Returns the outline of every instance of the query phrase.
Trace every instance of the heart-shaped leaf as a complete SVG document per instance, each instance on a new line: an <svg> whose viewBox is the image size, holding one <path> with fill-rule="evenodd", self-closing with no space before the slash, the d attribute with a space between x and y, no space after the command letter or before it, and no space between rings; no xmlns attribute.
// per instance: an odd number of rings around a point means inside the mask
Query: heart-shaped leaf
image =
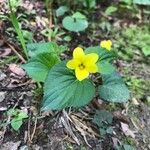
<svg viewBox="0 0 150 150"><path fill-rule="evenodd" d="M130 97L128 88L126 86L123 81L121 77L118 73L114 72L114 73L106 75L102 75L103 81L103 85L100 85L98 88L99 94L101 98L107 101L114 102L126 102Z"/></svg>
<svg viewBox="0 0 150 150"><path fill-rule="evenodd" d="M65 14L65 12L66 12L70 9L66 6L60 6L56 11L56 15L57 17L61 16Z"/></svg>
<svg viewBox="0 0 150 150"><path fill-rule="evenodd" d="M70 31L77 32L85 30L88 26L88 24L87 20L82 18L83 19L79 18L75 18L71 16L68 16L64 18L62 23L65 29L69 30Z"/></svg>
<svg viewBox="0 0 150 150"><path fill-rule="evenodd" d="M92 99L94 95L95 91L94 85L88 80L86 79L82 81L78 81L75 76L73 72L66 67L66 62L62 62L60 63L55 65L50 71L45 82L44 89L44 97L43 102L42 111L53 110L57 110L62 109L68 107L80 107L85 105L89 103Z"/></svg>

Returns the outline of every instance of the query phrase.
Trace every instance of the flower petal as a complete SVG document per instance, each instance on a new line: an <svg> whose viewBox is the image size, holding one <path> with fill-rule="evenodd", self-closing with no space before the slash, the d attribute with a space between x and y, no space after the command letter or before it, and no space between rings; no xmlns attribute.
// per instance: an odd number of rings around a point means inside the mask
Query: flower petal
<svg viewBox="0 0 150 150"><path fill-rule="evenodd" d="M82 70L77 67L75 70L75 73L78 80L81 81L89 76L89 72L85 69Z"/></svg>
<svg viewBox="0 0 150 150"><path fill-rule="evenodd" d="M86 66L93 64L94 64L98 61L99 57L98 54L94 53L89 53L91 54L87 54L85 57L85 62Z"/></svg>
<svg viewBox="0 0 150 150"><path fill-rule="evenodd" d="M69 69L74 69L78 66L80 62L78 60L74 59L73 59L69 61L68 61L66 65Z"/></svg>
<svg viewBox="0 0 150 150"><path fill-rule="evenodd" d="M110 40L106 41L109 43L110 47L112 46L112 41Z"/></svg>
<svg viewBox="0 0 150 150"><path fill-rule="evenodd" d="M79 60L83 59L84 55L85 56L83 49L79 47L78 47L74 49L73 54L73 58L76 59L81 59Z"/></svg>
<svg viewBox="0 0 150 150"><path fill-rule="evenodd" d="M98 72L98 66L96 64L92 64L92 65L86 67L86 70L91 73L95 73Z"/></svg>

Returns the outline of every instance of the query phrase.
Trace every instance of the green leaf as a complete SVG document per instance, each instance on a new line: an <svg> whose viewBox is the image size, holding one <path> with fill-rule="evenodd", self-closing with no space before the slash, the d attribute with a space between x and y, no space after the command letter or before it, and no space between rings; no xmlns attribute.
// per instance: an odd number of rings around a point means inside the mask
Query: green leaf
<svg viewBox="0 0 150 150"><path fill-rule="evenodd" d="M103 85L100 85L98 89L100 97L105 100L107 101L114 102L126 102L130 97L129 92L121 77L118 73L114 72L114 73L106 75L102 75L103 81Z"/></svg>
<svg viewBox="0 0 150 150"><path fill-rule="evenodd" d="M18 130L21 126L23 122L22 123L22 119L20 120L21 119L18 120L15 118L11 120L11 124L12 128L16 131L18 131Z"/></svg>
<svg viewBox="0 0 150 150"><path fill-rule="evenodd" d="M141 5L150 5L150 0L133 0L133 3Z"/></svg>
<svg viewBox="0 0 150 150"><path fill-rule="evenodd" d="M145 45L142 49L143 52L145 56L149 56L150 54L150 47Z"/></svg>
<svg viewBox="0 0 150 150"><path fill-rule="evenodd" d="M33 57L42 53L52 53L52 52L57 54L58 55L63 51L65 50L64 46L59 46L54 42L48 42L44 43L32 43L27 45L27 49L30 57Z"/></svg>
<svg viewBox="0 0 150 150"><path fill-rule="evenodd" d="M108 62L106 61L98 61L97 66L98 64L98 72L102 74L109 74L113 72L114 72L115 68L115 67Z"/></svg>
<svg viewBox="0 0 150 150"><path fill-rule="evenodd" d="M84 2L83 0L83 5L86 7L90 8L94 8L96 5L96 0L85 0Z"/></svg>
<svg viewBox="0 0 150 150"><path fill-rule="evenodd" d="M52 66L59 62L59 58L57 57L58 56L52 53L43 53L38 55L37 56L30 59L26 64L22 65L23 69L25 69L29 76L35 80L35 81L39 81L44 82L47 75Z"/></svg>
<svg viewBox="0 0 150 150"><path fill-rule="evenodd" d="M68 16L64 18L62 22L63 25L65 29L69 30L70 31L77 32L85 30L88 26L88 23L86 19L74 18L72 16Z"/></svg>
<svg viewBox="0 0 150 150"><path fill-rule="evenodd" d="M28 116L26 112L21 112L21 110L17 117L19 119L23 119L28 118Z"/></svg>
<svg viewBox="0 0 150 150"><path fill-rule="evenodd" d="M133 146L126 144L123 145L124 150L135 150L135 148Z"/></svg>
<svg viewBox="0 0 150 150"><path fill-rule="evenodd" d="M71 36L65 36L64 39L65 41L70 42L72 40Z"/></svg>
<svg viewBox="0 0 150 150"><path fill-rule="evenodd" d="M66 11L67 12L69 10L68 7L64 6L60 6L56 11L56 16L58 17L64 15Z"/></svg>
<svg viewBox="0 0 150 150"><path fill-rule="evenodd" d="M80 13L81 12L77 12L73 14L72 17L78 19L86 19L86 16Z"/></svg>
<svg viewBox="0 0 150 150"><path fill-rule="evenodd" d="M99 110L101 111L96 111L96 112L92 121L94 123L99 127L103 127L105 122L106 125L107 124L111 124L113 120L113 117L111 113L107 111L103 110Z"/></svg>
<svg viewBox="0 0 150 150"><path fill-rule="evenodd" d="M73 72L66 67L66 62L61 62L53 67L50 71L45 82L44 89L44 97L43 102L42 111L47 111L52 109L53 110L57 110L62 109L68 107L80 107L85 105L89 103L92 99L94 95L95 91L94 85L87 79L86 79L82 81L78 81L75 76Z"/></svg>
<svg viewBox="0 0 150 150"><path fill-rule="evenodd" d="M111 14L117 11L117 7L113 6L110 6L106 9L105 14L109 15L113 15Z"/></svg>
<svg viewBox="0 0 150 150"><path fill-rule="evenodd" d="M106 128L105 130L102 126L100 129L99 127L100 135L102 136L106 135L107 131L106 133Z"/></svg>

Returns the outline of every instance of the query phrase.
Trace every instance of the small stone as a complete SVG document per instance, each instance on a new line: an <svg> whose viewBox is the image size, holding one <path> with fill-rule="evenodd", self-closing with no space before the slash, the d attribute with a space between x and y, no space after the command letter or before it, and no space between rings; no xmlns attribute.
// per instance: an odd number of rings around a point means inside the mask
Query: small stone
<svg viewBox="0 0 150 150"><path fill-rule="evenodd" d="M5 98L6 92L0 92L0 102L2 102Z"/></svg>
<svg viewBox="0 0 150 150"><path fill-rule="evenodd" d="M1 150L18 150L19 145L20 147L21 141L17 141L19 142L8 142L3 144L1 148Z"/></svg>
<svg viewBox="0 0 150 150"><path fill-rule="evenodd" d="M29 150L27 145L23 145L25 146L21 146L19 150Z"/></svg>
<svg viewBox="0 0 150 150"><path fill-rule="evenodd" d="M1 81L6 77L6 73L5 75L0 69L0 81Z"/></svg>
<svg viewBox="0 0 150 150"><path fill-rule="evenodd" d="M132 103L135 105L140 105L136 98L132 98Z"/></svg>
<svg viewBox="0 0 150 150"><path fill-rule="evenodd" d="M7 109L7 107L0 107L0 111L6 111Z"/></svg>

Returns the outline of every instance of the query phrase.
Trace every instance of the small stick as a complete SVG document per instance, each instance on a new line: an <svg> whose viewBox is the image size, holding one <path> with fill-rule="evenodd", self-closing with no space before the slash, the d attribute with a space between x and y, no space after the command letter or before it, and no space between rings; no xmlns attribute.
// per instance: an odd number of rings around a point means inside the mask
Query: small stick
<svg viewBox="0 0 150 150"><path fill-rule="evenodd" d="M36 130L37 124L37 115L36 117L33 130L32 134L30 138L31 142L32 141Z"/></svg>
<svg viewBox="0 0 150 150"><path fill-rule="evenodd" d="M15 48L8 43L7 44L11 49L19 58L23 63L26 63L26 61L15 49Z"/></svg>
<svg viewBox="0 0 150 150"><path fill-rule="evenodd" d="M31 144L32 142L30 136L30 129L31 119L30 121L31 117L31 113L30 111L28 122L28 143Z"/></svg>
<svg viewBox="0 0 150 150"><path fill-rule="evenodd" d="M53 26L52 18L53 16L52 12L53 8L52 9L53 5L53 1L54 0L50 1L48 7L49 7L48 10L49 15L48 13L49 21L49 25L48 23L50 30ZM48 37L48 41L51 41L52 40L51 37Z"/></svg>

